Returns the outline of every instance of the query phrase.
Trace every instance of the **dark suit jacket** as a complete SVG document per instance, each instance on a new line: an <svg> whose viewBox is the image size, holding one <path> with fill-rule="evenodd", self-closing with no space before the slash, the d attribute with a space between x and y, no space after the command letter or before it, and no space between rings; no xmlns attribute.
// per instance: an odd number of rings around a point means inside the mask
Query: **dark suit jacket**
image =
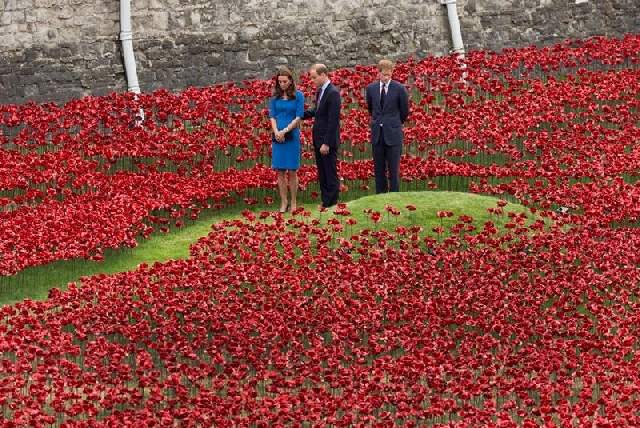
<svg viewBox="0 0 640 428"><path fill-rule="evenodd" d="M380 81L378 80L367 86L366 93L367 106L371 119L370 125L371 129L371 144L377 143L381 132L384 132L385 145L401 145L403 141L403 136L402 125L406 120L409 114L408 94L404 86L398 82L391 80L388 86L384 108L380 108Z"/></svg>
<svg viewBox="0 0 640 428"><path fill-rule="evenodd" d="M340 93L337 87L330 83L325 90L319 104L312 109L305 111L303 119L315 118L312 130L312 136L314 147L319 148L323 143L333 149L337 149L340 142L340 120L341 100Z"/></svg>

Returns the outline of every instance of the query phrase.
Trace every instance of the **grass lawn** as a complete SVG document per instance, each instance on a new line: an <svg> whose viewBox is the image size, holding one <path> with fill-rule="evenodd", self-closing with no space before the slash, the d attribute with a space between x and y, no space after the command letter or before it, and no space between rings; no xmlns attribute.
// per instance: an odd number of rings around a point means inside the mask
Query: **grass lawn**
<svg viewBox="0 0 640 428"><path fill-rule="evenodd" d="M237 218L246 207L242 206L235 206L219 211L210 211L203 214L198 220L179 229L173 228L169 234L154 234L149 239L141 241L136 248L105 251L105 261L97 262L80 259L60 261L41 266L26 269L11 277L0 277L0 305L12 304L28 298L36 300L47 299L49 289L56 287L64 289L68 283L78 281L81 277L104 273L113 273L135 269L140 263L151 263L188 257L190 245L209 232L212 224L228 219ZM506 214L500 218L487 212L487 208L496 207L497 198L473 194L456 192L432 191L434 192L405 192L366 196L346 203L347 208L357 223L352 229L345 228L344 234L355 233L364 228L385 228L392 230L397 226L421 225L425 232L434 234L431 229L442 224L445 229L456 222L458 216L463 214L473 217L475 226L479 228L487 221L491 220L498 226L502 226L507 220ZM310 211L313 218L319 218L323 224L333 216L332 211L320 212L315 203L303 205L305 209ZM381 221L376 226L363 210L370 209L381 213ZM526 212L526 208L520 205L509 203L503 211ZM387 203L401 211L399 216L390 215L384 210ZM436 214L440 210L452 211L455 216L441 220ZM274 210L278 207L276 205L268 207L253 207L251 211ZM410 204L416 207L416 211L410 211L404 207Z"/></svg>
<svg viewBox="0 0 640 428"><path fill-rule="evenodd" d="M465 215L473 217L475 226L481 228L486 221L493 221L497 226L501 226L508 221L507 212L526 213L527 209L520 204L508 203L503 209L505 213L502 217L490 214L487 209L496 207L497 198L488 196L458 192L435 191L437 192L401 192L367 196L348 202L347 209L351 212L350 216L356 219L358 223L353 229L354 233L364 228L373 228L374 224L364 210L369 209L380 212L382 220L377 227L393 230L397 226L421 225L426 233L431 233L432 228L442 225L446 229L457 222L458 216ZM400 215L394 216L387 213L385 209L386 204L401 210ZM438 211L452 211L454 216L441 220L437 215ZM415 205L415 211L410 211L405 207L409 205ZM314 215L319 212L315 210ZM330 217L325 213L326 218Z"/></svg>

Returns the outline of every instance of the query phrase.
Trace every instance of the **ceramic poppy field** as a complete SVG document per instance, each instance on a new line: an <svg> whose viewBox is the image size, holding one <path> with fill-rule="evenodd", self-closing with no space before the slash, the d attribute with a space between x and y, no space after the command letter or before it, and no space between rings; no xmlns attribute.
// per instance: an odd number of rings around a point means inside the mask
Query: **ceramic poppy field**
<svg viewBox="0 0 640 428"><path fill-rule="evenodd" d="M189 426L364 425L636 426L640 424L639 332L640 188L637 181L640 152L640 35L618 39L595 38L547 47L469 53L463 66L453 57L410 60L397 65L395 78L405 83L413 96L402 168L403 190L458 190L497 196L495 219L475 227L471 215L440 210L441 227L426 231L418 224L394 226L393 216L410 216L415 206L393 206L366 213L371 224L352 233L353 217L346 205L318 220L304 211L284 217L269 210L245 210L242 218L213 225L211 233L191 247L190 257L119 274L87 277L66 291L53 290L45 302L28 301L0 308L0 415L5 426L185 425ZM268 166L270 143L265 105L273 82L249 81L183 91L85 98L62 105L0 106L0 273L7 277L30 267L73 258L101 259L106 250L132 247L155 230L168 231L207 210L235 204L269 204L276 178ZM367 187L372 174L363 88L373 79L373 66L334 71L332 81L343 90L343 149L340 174L344 181L343 200L372 193ZM307 154L300 175L304 201L314 199L315 170ZM511 212L508 201L529 207L527 214ZM310 83L302 76L302 90L310 94Z"/></svg>

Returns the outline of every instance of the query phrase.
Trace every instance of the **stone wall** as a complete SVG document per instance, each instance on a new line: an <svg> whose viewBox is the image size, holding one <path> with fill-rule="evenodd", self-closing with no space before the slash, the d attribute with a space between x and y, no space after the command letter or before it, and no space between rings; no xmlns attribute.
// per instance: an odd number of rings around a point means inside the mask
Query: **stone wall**
<svg viewBox="0 0 640 428"><path fill-rule="evenodd" d="M437 0L396 0L392 2L377 0L191 0L132 0L134 45L141 90L148 91L162 87L177 90L190 86L203 86L222 81L261 77L271 74L277 64L287 64L298 72L319 59L334 67L373 63L381 56L396 58L447 54L451 46L446 10ZM0 103L49 100L62 101L88 94L99 95L127 89L119 41L119 0L0 0ZM575 4L575 0L459 0L457 5L466 49L493 49L550 43L567 38L581 38L593 35L619 36L625 33L640 31L640 6L637 0L598 0Z"/></svg>
<svg viewBox="0 0 640 428"><path fill-rule="evenodd" d="M461 25L466 49L482 49L499 50L506 47L521 47L534 44L543 45L561 41L568 38L583 38L596 35L613 36L621 36L627 33L640 33L640 0L590 0L582 2L574 0L458 0Z"/></svg>

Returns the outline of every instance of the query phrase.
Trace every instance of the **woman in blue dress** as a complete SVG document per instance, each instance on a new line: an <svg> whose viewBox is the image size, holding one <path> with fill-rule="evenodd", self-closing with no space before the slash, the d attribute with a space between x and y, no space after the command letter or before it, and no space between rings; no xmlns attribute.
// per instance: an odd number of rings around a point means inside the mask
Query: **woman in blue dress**
<svg viewBox="0 0 640 428"><path fill-rule="evenodd" d="M272 141L272 168L277 171L277 181L280 198L280 212L292 211L296 209L296 197L298 185L297 171L300 166L301 151L299 126L304 112L304 94L295 88L295 83L291 71L285 67L280 67L274 79L274 92L269 104L269 114L273 134Z"/></svg>

